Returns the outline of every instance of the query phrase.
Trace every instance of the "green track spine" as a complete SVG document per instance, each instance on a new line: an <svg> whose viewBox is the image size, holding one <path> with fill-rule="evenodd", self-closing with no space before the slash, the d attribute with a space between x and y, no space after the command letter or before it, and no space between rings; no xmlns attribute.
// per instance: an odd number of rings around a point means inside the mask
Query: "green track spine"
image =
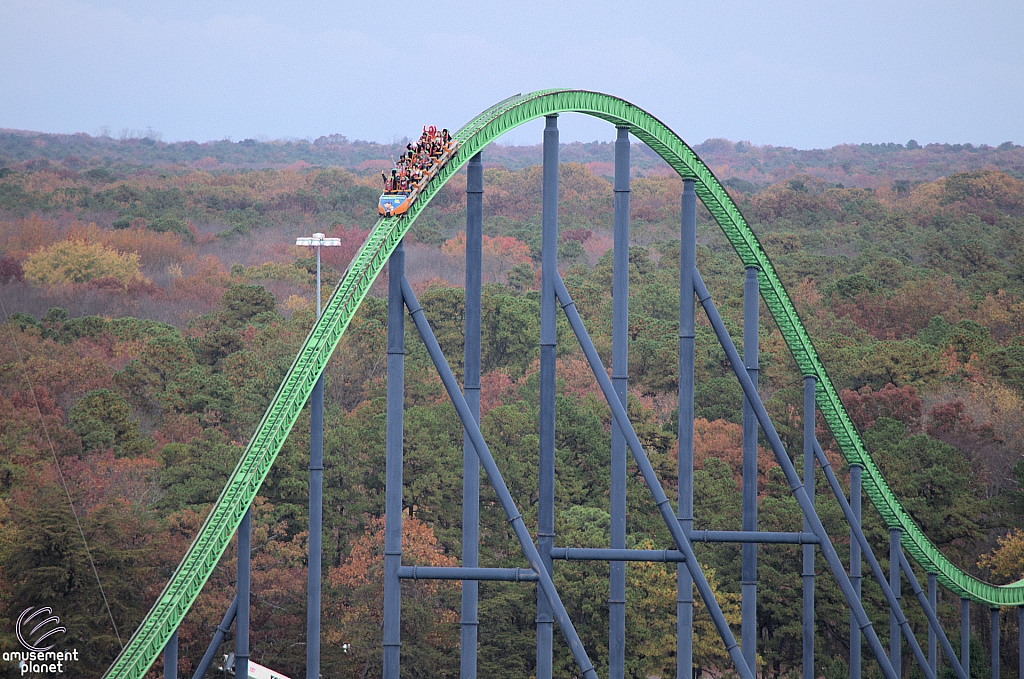
<svg viewBox="0 0 1024 679"><path fill-rule="evenodd" d="M936 573L940 582L957 595L988 606L1024 606L1024 581L1001 587L978 580L955 566L922 533L899 502L868 453L771 262L734 202L708 167L684 141L654 116L615 96L583 90L555 89L510 97L479 114L454 135L460 146L453 157L434 177L405 215L379 220L364 242L301 348L221 494L161 595L107 672L104 679L142 679L186 615L229 544L343 334L388 258L431 199L470 158L499 136L530 120L564 112L584 113L630 129L631 133L658 153L682 178L695 180L695 190L745 265L757 267L763 298L801 372L817 377L816 403L848 463L863 465L863 488L889 528L901 529L903 547L925 570Z"/></svg>

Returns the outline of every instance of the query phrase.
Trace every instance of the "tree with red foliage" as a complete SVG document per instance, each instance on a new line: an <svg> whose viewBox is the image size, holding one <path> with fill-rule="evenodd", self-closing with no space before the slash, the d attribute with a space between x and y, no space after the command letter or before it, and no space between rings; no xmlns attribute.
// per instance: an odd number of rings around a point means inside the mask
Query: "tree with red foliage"
<svg viewBox="0 0 1024 679"><path fill-rule="evenodd" d="M738 490L742 484L742 426L722 419L710 421L699 417L694 420L694 464L696 469L703 469L707 460L715 458L723 462L729 467ZM769 452L759 447L758 452L758 493L766 490L769 471L778 464ZM678 443L675 443L669 455L674 458L678 455Z"/></svg>
<svg viewBox="0 0 1024 679"><path fill-rule="evenodd" d="M24 280L24 273L22 265L17 259L6 257L0 260L0 283L5 285L12 281L20 282Z"/></svg>
<svg viewBox="0 0 1024 679"><path fill-rule="evenodd" d="M573 240L582 244L589 240L592 237L593 233L590 229L570 229L560 233L560 238L563 242Z"/></svg>
<svg viewBox="0 0 1024 679"><path fill-rule="evenodd" d="M1006 460L1006 452L1004 442L989 424L976 425L973 418L968 412L964 401L958 400L934 406L928 411L926 430L931 437L947 443L961 452L971 463L977 476L986 486L989 496L995 496L1004 487L1013 483L1011 468L1013 460Z"/></svg>
<svg viewBox="0 0 1024 679"><path fill-rule="evenodd" d="M335 224L327 235L341 239L341 246L322 248L321 253L321 262L339 271L345 270L367 237L369 230L364 230L357 227L346 228L340 224Z"/></svg>
<svg viewBox="0 0 1024 679"><path fill-rule="evenodd" d="M881 390L875 391L869 385L855 391L847 389L841 391L840 398L854 422L861 431L869 429L879 417L885 417L903 422L910 432L916 433L921 429L922 402L915 387L910 384L900 388L888 382Z"/></svg>

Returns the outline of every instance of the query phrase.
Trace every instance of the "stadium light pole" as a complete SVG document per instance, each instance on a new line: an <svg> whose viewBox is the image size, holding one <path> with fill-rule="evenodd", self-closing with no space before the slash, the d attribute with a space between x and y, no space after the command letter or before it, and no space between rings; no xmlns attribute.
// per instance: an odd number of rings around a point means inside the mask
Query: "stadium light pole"
<svg viewBox="0 0 1024 679"><path fill-rule="evenodd" d="M316 247L316 260L317 264L316 277L317 300L316 305L318 319L321 313L321 247L336 247L341 245L341 238L333 238L325 237L325 233L315 233L310 237L300 237L296 239L296 246L312 247Z"/></svg>
<svg viewBox="0 0 1024 679"><path fill-rule="evenodd" d="M324 378L321 374L310 397L311 416L310 429L308 575L307 614L306 679L320 679L320 633L322 530L323 435L324 399ZM321 248L340 246L340 238L328 238L322 233L315 233L310 237L300 237L296 239L296 246L316 247L316 314L318 320L321 314Z"/></svg>

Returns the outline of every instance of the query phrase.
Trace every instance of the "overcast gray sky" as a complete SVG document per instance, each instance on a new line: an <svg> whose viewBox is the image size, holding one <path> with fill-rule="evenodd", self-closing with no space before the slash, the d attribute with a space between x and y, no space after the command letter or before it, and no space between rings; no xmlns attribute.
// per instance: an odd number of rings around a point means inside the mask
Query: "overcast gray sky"
<svg viewBox="0 0 1024 679"><path fill-rule="evenodd" d="M795 1L555 2L341 2L231 0L0 0L0 127L56 132L119 133L122 129L158 131L165 141L259 138L305 138L340 132L351 139L386 141L414 134L426 122L456 129L482 109L512 94L550 87L582 87L620 96L653 113L693 144L714 137L804 148L826 147L845 142L1024 142L1024 1ZM566 116L561 124L563 140L613 139L612 127L580 116ZM540 127L536 123L506 135L506 143L539 143Z"/></svg>

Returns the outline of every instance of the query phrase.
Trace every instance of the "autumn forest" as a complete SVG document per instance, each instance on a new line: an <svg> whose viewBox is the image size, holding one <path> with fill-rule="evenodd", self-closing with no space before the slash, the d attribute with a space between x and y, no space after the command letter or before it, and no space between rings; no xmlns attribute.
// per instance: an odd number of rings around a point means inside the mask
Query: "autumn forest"
<svg viewBox="0 0 1024 679"><path fill-rule="evenodd" d="M294 238L320 230L343 244L324 251L324 281L333 287L376 220L381 173L405 144L371 144L335 135L314 140L167 143L145 136L48 135L0 129L0 619L13 620L26 605L52 606L83 656L82 677L100 677L159 594L224 484L315 318L315 260ZM723 181L774 262L870 451L916 523L956 566L997 584L1024 577L1024 146L867 144L804 151L716 139L694 147ZM380 676L383 553L386 288L382 275L355 317L326 371L323 677ZM536 529L541 148L494 146L485 149L482 431L532 531ZM631 204L629 414L670 498L676 494L680 181L648 148L634 143ZM293 677L305 676L308 408L278 458L253 507L252 659ZM411 322L407 327L403 551L409 564L459 565L463 430ZM611 416L564 319L560 317L557 413L556 546L607 547ZM607 365L611 354L612 145L565 144L560 168L559 267ZM697 314L696 528L740 529L740 389L706 319ZM409 277L453 369L462 366L466 178L461 172L433 200L406 238ZM759 553L759 671L771 678L793 677L801 665L800 547L762 544ZM675 568L651 562L627 568L627 675L674 677ZM410 677L458 677L459 586L434 580L403 584L403 672ZM533 674L535 589L519 582L480 584L480 675L498 679ZM791 456L802 455L802 379L770 315L761 308L760 392ZM600 674L607 665L607 564L564 562L555 567L555 582ZM742 336L742 266L707 212L698 208L698 265L737 343ZM235 555L230 548L180 630L182 677L192 672L234 595ZM817 662L824 679L848 677L848 613L838 588L819 558L817 586ZM801 514L765 443L759 471L759 528L800 531ZM526 563L487 483L481 491L481 566L525 567ZM740 552L736 546L694 547L730 623L739 624ZM630 547L661 549L672 543L634 466L629 468L628 523ZM731 667L706 611L697 607L695 661L713 677ZM849 554L848 531L821 475L817 508L844 560ZM988 677L987 611L976 606L973 676ZM884 644L888 642L887 610L879 587L865 577L864 598ZM884 566L888 536L880 517L865 502L865 527ZM1016 622L1004 625L1003 677L1016 676ZM959 601L946 592L939 608L955 647ZM556 677L577 676L569 649L556 634ZM846 484L846 466L821 421L817 437ZM3 624L0 647L16 648L13 627ZM907 607L915 630L927 630L920 608ZM905 676L923 676L905 653ZM882 677L866 658L865 677Z"/></svg>

